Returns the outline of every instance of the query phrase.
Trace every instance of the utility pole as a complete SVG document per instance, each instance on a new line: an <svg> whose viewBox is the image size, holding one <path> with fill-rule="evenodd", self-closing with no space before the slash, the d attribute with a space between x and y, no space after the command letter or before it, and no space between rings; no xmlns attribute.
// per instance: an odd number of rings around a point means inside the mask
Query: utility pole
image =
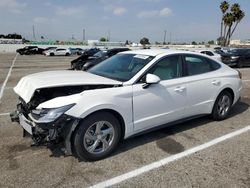
<svg viewBox="0 0 250 188"><path fill-rule="evenodd" d="M83 29L83 41L85 41L86 40L85 35L85 29Z"/></svg>
<svg viewBox="0 0 250 188"><path fill-rule="evenodd" d="M172 42L172 33L170 31L170 45Z"/></svg>
<svg viewBox="0 0 250 188"><path fill-rule="evenodd" d="M35 26L33 24L32 28L33 34L33 40L36 40L35 33Z"/></svg>
<svg viewBox="0 0 250 188"><path fill-rule="evenodd" d="M166 32L168 31L164 30L164 41L163 43L165 46L166 42Z"/></svg>
<svg viewBox="0 0 250 188"><path fill-rule="evenodd" d="M107 41L110 41L110 30L108 30L108 34Z"/></svg>

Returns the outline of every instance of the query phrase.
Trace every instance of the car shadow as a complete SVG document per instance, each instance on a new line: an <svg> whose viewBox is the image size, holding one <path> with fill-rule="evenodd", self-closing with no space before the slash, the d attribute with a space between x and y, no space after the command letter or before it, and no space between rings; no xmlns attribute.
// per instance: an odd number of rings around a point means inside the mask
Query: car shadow
<svg viewBox="0 0 250 188"><path fill-rule="evenodd" d="M123 141L120 145L120 147L114 152L112 156L125 152L132 149L149 143L154 142L172 135L192 129L203 125L214 121L208 116L204 116L199 118L198 118L172 125L165 125L157 130L139 135L128 139ZM228 119L232 118L248 110L250 103L250 99L247 100L249 101L245 101L239 102L232 108L230 113Z"/></svg>

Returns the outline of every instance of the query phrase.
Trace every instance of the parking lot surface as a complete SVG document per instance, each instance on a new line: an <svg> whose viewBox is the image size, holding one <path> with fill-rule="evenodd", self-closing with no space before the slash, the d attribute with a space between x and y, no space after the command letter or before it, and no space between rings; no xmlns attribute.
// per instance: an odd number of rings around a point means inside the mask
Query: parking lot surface
<svg viewBox="0 0 250 188"><path fill-rule="evenodd" d="M30 138L22 138L22 128L16 123L11 123L8 113L15 109L17 101L17 95L13 92L13 88L22 77L28 74L44 71L53 70L68 69L71 61L76 56L62 57L47 57L38 55L30 56L17 56L13 68L5 86L3 84L7 76L16 54L0 54L0 84L3 95L0 101L0 187L34 187L38 188L51 187L88 187L137 169L149 164L174 155L208 142L212 140L250 125L250 68L245 68L239 69L243 75L243 84L242 97L241 101L233 108L229 118L223 121L217 122L213 121L208 117L204 117L135 137L124 141L113 155L103 160L95 162L81 162L71 156L64 157L59 151L54 150L52 151L46 147L30 147L31 142ZM188 156L172 162L155 169L113 185L113 187L246 187L250 187L250 130L246 132Z"/></svg>

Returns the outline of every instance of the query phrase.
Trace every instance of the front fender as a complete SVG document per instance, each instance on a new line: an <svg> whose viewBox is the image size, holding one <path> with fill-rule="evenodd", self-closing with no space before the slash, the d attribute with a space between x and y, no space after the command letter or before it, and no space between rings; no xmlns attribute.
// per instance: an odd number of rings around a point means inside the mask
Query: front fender
<svg viewBox="0 0 250 188"><path fill-rule="evenodd" d="M126 133L130 133L133 129L133 124L132 91L132 86L126 86L122 87L119 87L100 89L84 91L80 96L76 105L66 112L66 114L77 118L83 119L89 115L95 112L102 110L112 110L120 114L122 117L124 121L125 125L125 135L126 137Z"/></svg>

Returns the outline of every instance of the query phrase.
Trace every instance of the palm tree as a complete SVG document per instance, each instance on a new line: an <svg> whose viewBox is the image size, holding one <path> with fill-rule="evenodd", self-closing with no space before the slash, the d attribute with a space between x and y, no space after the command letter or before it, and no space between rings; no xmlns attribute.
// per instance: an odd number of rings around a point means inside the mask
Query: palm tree
<svg viewBox="0 0 250 188"><path fill-rule="evenodd" d="M240 10L239 11L238 13L234 15L234 19L236 23L231 33L230 32L230 36L229 41L231 38L231 37L233 34L236 28L240 22L245 16L245 15L244 11Z"/></svg>
<svg viewBox="0 0 250 188"><path fill-rule="evenodd" d="M240 5L237 3L236 3L231 6L232 22L229 26L227 37L227 43L225 44L229 45L231 38L235 30L239 23L243 18L245 15L245 13L240 9ZM232 27L234 22L235 24L235 25L232 31Z"/></svg>
<svg viewBox="0 0 250 188"><path fill-rule="evenodd" d="M223 23L223 18L225 14L229 8L229 3L227 1L223 1L222 3L221 1L220 8L220 9L222 13L221 27L220 38L222 38Z"/></svg>
<svg viewBox="0 0 250 188"><path fill-rule="evenodd" d="M236 3L232 5L231 8L231 12L235 15L239 13L240 9L240 5L237 3Z"/></svg>
<svg viewBox="0 0 250 188"><path fill-rule="evenodd" d="M224 46L227 45L228 45L228 41L230 37L231 29L232 26L234 21L234 15L230 12L231 13L226 13L223 18L225 19L223 19L224 21L224 37L225 41L224 42ZM226 29L228 29L227 31L226 33Z"/></svg>
<svg viewBox="0 0 250 188"><path fill-rule="evenodd" d="M229 12L229 8L230 6L227 1L223 1L220 5L220 8L223 15L222 17L221 28L221 34L220 41L222 45L229 45L231 38L241 20L244 18L245 14L240 8L240 6L238 3L234 3L231 7ZM222 31L223 29L223 25L224 27L224 31Z"/></svg>

